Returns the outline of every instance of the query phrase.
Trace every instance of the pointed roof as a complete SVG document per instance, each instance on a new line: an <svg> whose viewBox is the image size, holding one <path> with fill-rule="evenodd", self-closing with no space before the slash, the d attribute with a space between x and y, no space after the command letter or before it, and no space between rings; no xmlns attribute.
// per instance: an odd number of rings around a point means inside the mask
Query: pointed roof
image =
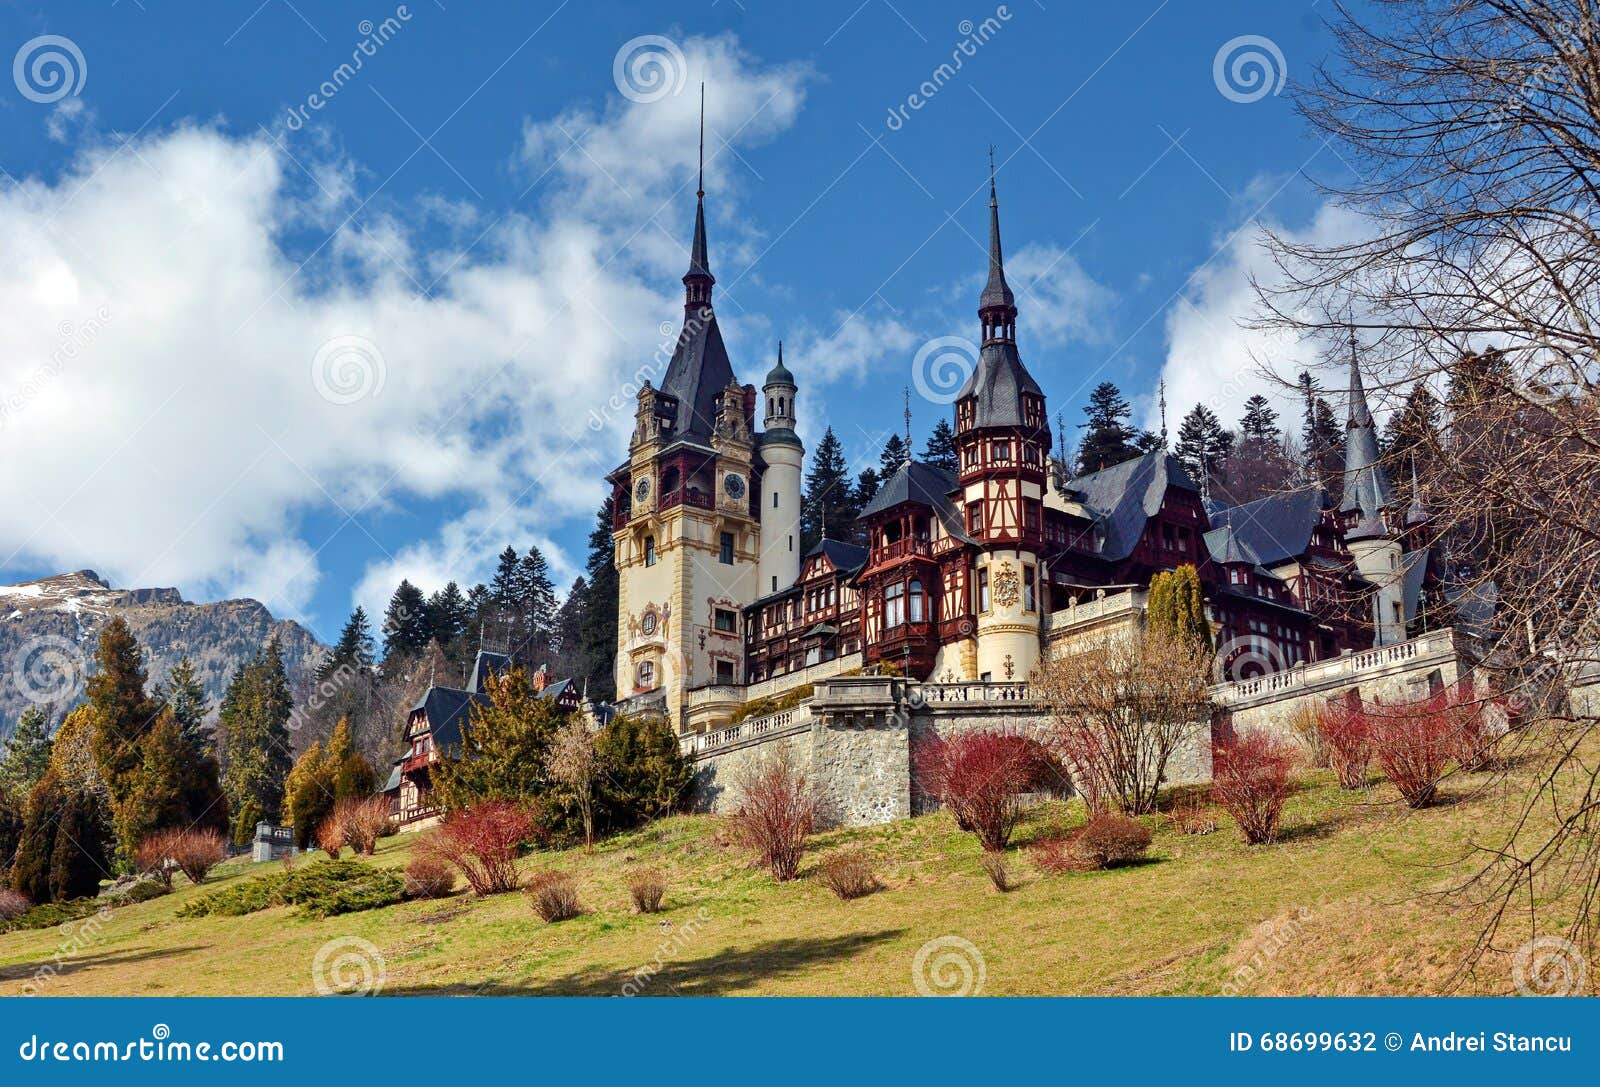
<svg viewBox="0 0 1600 1087"><path fill-rule="evenodd" d="M1386 533L1381 512L1395 502L1392 487L1381 460L1376 427L1365 397L1357 355L1355 333L1351 331L1350 381L1343 496L1339 507L1340 513L1358 513L1358 522L1347 538L1371 538Z"/></svg>
<svg viewBox="0 0 1600 1087"><path fill-rule="evenodd" d="M705 320L694 316L687 318L667 370L662 379L661 391L678 400L674 431L674 438L708 444L714 431L718 400L735 378L714 314L706 311Z"/></svg>
<svg viewBox="0 0 1600 1087"><path fill-rule="evenodd" d="M1015 308L1014 296L1005 279L993 161L993 151L991 147L990 156L990 173L991 189L990 212L989 265L988 279L980 299L980 310L999 307Z"/></svg>
<svg viewBox="0 0 1600 1087"><path fill-rule="evenodd" d="M784 365L781 339L778 343L777 360L776 364L768 373L765 380L765 386L780 385L785 385L793 387L795 383L793 373Z"/></svg>
<svg viewBox="0 0 1600 1087"><path fill-rule="evenodd" d="M1132 554L1150 518L1160 512L1169 486L1196 492L1197 488L1175 456L1160 450L1155 450L1072 480L1068 484L1092 516L1100 532L1099 558L1118 562Z"/></svg>
<svg viewBox="0 0 1600 1087"><path fill-rule="evenodd" d="M1405 524L1410 527L1424 523L1429 519L1427 510L1423 500L1416 469L1415 455L1411 459L1410 469L1411 475L1411 498L1405 519Z"/></svg>
<svg viewBox="0 0 1600 1087"><path fill-rule="evenodd" d="M1021 397L1024 392L1043 398L1045 394L1023 364L1014 342L1007 340L993 340L984 344L980 351L978 364L959 392L957 401L974 395L977 399L974 420L974 427L1019 427L1025 425Z"/></svg>
<svg viewBox="0 0 1600 1087"><path fill-rule="evenodd" d="M685 275L685 281L698 277L715 281L710 271L707 249L704 208L704 192L700 190L697 194L697 206L689 269Z"/></svg>
<svg viewBox="0 0 1600 1087"><path fill-rule="evenodd" d="M883 481L874 497L861 512L860 517L864 519L906 502L914 502L937 509L949 505L949 495L956 485L955 477L942 469L924 462L908 459L887 479Z"/></svg>

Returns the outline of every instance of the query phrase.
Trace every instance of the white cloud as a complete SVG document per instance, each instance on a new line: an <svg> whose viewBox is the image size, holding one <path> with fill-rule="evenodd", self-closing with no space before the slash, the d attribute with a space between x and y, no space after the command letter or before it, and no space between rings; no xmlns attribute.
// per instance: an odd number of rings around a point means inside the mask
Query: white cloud
<svg viewBox="0 0 1600 1087"><path fill-rule="evenodd" d="M601 115L562 118L585 150L567 152L540 184L540 218L509 215L463 252L481 228L472 208L433 200L413 219L364 211L341 227L304 271L296 266L320 241L367 197L359 169L313 148L295 148L323 186L315 186L265 138L236 138L202 125L84 148L56 182L27 179L0 195L0 420L6 451L0 462L0 565L95 566L123 585L178 584L192 597L253 594L281 613L298 614L318 583L317 539L304 529L308 513L364 513L437 497L464 514L370 567L353 596L371 609L402 575L432 589L449 577L470 581L506 540L539 541L562 578L577 566L547 536L564 517L590 517L627 434L627 413L596 431L585 422L656 348L659 324L682 316L675 279L659 272L683 264L689 205L677 188L692 174L696 96L688 92L655 104L614 103ZM791 123L803 96L802 70L756 67L729 38L683 41L693 87L706 72L719 90L708 102L708 129L742 147ZM558 151L551 122L529 125L527 154ZM445 222L448 245L425 238L417 222ZM621 200L606 173L628 189Z"/></svg>
<svg viewBox="0 0 1600 1087"><path fill-rule="evenodd" d="M1195 274L1186 293L1173 303L1166 316L1167 355L1161 374L1165 378L1170 430L1175 433L1179 420L1197 403L1213 409L1228 427L1236 426L1245 399L1259 392L1273 401L1291 431L1301 409L1281 385L1262 372L1264 366L1276 375L1292 380L1302 369L1318 367L1324 349L1317 343L1282 331L1248 328L1243 323L1257 309L1252 274L1264 283L1274 283L1277 272L1263 246L1264 234L1252 223L1223 241L1219 254ZM1283 231L1290 238L1327 245L1363 237L1363 222L1356 214L1325 204L1304 229ZM1144 409L1143 426L1152 430L1160 428L1156 397L1139 397Z"/></svg>

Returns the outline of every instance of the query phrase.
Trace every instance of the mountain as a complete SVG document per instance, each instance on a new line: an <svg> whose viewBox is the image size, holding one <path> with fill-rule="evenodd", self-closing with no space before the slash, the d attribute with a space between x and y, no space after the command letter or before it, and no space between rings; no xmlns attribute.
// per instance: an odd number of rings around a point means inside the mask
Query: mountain
<svg viewBox="0 0 1600 1087"><path fill-rule="evenodd" d="M215 710L236 667L249 659L273 636L277 637L294 690L301 692L325 649L308 630L291 620L276 620L263 604L249 598L203 603L186 602L176 588L116 589L91 569L0 587L0 735L7 734L18 717L31 703L52 703L57 719L81 699L101 628L114 616L121 615L145 651L145 663L152 687L186 654L193 661Z"/></svg>

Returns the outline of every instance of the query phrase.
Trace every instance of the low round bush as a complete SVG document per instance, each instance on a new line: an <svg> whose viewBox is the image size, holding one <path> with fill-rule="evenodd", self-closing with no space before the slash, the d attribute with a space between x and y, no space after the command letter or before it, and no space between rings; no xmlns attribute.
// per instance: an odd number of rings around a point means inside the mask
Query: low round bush
<svg viewBox="0 0 1600 1087"><path fill-rule="evenodd" d="M1151 844L1152 836L1148 828L1136 819L1122 815L1104 814L1093 818L1079 830L1073 841L1074 850L1089 867L1103 869L1130 862L1141 857Z"/></svg>
<svg viewBox="0 0 1600 1087"><path fill-rule="evenodd" d="M570 874L560 871L548 870L534 874L527 883L527 892L536 912L544 921L553 923L578 916L580 912L576 882Z"/></svg>
<svg viewBox="0 0 1600 1087"><path fill-rule="evenodd" d="M854 847L836 852L824 857L818 866L815 878L843 901L863 897L872 893L880 888L874 863L866 848Z"/></svg>
<svg viewBox="0 0 1600 1087"><path fill-rule="evenodd" d="M448 896L454 887L455 877L454 870L442 861L431 857L416 857L407 865L404 875L404 891L407 898L438 898Z"/></svg>
<svg viewBox="0 0 1600 1087"><path fill-rule="evenodd" d="M640 913L655 913L660 911L666 888L666 878L664 873L654 868L644 868L630 873L628 884L630 896L634 909Z"/></svg>

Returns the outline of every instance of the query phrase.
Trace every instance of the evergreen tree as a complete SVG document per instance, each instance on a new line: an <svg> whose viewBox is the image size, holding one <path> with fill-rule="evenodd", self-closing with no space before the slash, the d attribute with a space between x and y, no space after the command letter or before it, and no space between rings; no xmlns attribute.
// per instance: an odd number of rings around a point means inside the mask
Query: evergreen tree
<svg viewBox="0 0 1600 1087"><path fill-rule="evenodd" d="M959 471L958 457L953 428L948 420L941 418L935 424L920 458L923 462L942 469L953 475Z"/></svg>
<svg viewBox="0 0 1600 1087"><path fill-rule="evenodd" d="M1242 504L1288 490L1294 484L1294 463L1285 450L1285 439L1278 424L1278 414L1263 395L1254 395L1247 400L1239 429L1239 439L1226 462L1224 494L1231 503Z"/></svg>
<svg viewBox="0 0 1600 1087"><path fill-rule="evenodd" d="M601 732L595 741L602 769L598 803L601 822L612 830L621 830L646 820L660 818L672 813L686 796L692 776L691 768L680 752L678 741L669 725L658 717L631 717L618 714Z"/></svg>
<svg viewBox="0 0 1600 1087"><path fill-rule="evenodd" d="M1181 421L1174 453L1192 479L1198 484L1215 492L1226 478L1225 473L1227 459L1234 446L1234 435L1222 427L1215 413L1202 404L1197 404Z"/></svg>
<svg viewBox="0 0 1600 1087"><path fill-rule="evenodd" d="M99 727L94 706L84 703L67 716L57 733L48 768L29 794L23 813L23 824L11 873L12 886L39 904L95 894L101 879L110 877L112 828L109 797L93 751Z"/></svg>
<svg viewBox="0 0 1600 1087"><path fill-rule="evenodd" d="M563 715L553 702L535 691L530 671L516 665L487 682L488 703L474 705L462 730L462 745L459 751L443 752L430 773L436 797L447 810L468 807L489 799L532 800L541 797L550 785L544 769L549 748Z"/></svg>
<svg viewBox="0 0 1600 1087"><path fill-rule="evenodd" d="M279 648L275 638L249 662L238 669L223 699L219 722L224 758L223 785L231 811L241 811L251 804L264 819L275 821L280 816L284 782L292 764L287 726L293 711L293 701Z"/></svg>
<svg viewBox="0 0 1600 1087"><path fill-rule="evenodd" d="M92 748L98 768L113 797L119 799L126 795L128 778L138 767L138 741L153 727L159 707L146 693L146 676L140 647L121 615L112 619L101 632L95 656L96 670L86 683L88 701L96 711Z"/></svg>
<svg viewBox="0 0 1600 1087"><path fill-rule="evenodd" d="M1258 442L1278 447L1282 442L1282 435L1278 423L1278 415L1264 395L1256 394L1248 398L1244 406L1244 414L1240 423L1239 434L1242 442Z"/></svg>
<svg viewBox="0 0 1600 1087"><path fill-rule="evenodd" d="M319 741L314 743L296 760L285 781L283 803L284 819L293 828L296 845L306 849L315 843L317 831L338 802L349 799L364 799L371 795L376 785L376 776L370 764L353 749L349 721L341 719L328 739L326 747Z"/></svg>
<svg viewBox="0 0 1600 1087"><path fill-rule="evenodd" d="M1133 444L1138 453L1143 454L1164 450L1167 444L1160 434L1149 431L1141 431Z"/></svg>
<svg viewBox="0 0 1600 1087"><path fill-rule="evenodd" d="M1084 409L1088 421L1080 426L1086 431L1078 449L1078 470L1080 474L1087 474L1115 465L1139 454L1134 442L1137 434L1130 424L1131 407L1115 384L1103 381L1092 392Z"/></svg>
<svg viewBox="0 0 1600 1087"><path fill-rule="evenodd" d="M518 564L515 581L516 599L514 610L512 654L533 668L548 663L552 643L556 608L556 596L546 560L538 546L530 546Z"/></svg>
<svg viewBox="0 0 1600 1087"><path fill-rule="evenodd" d="M154 727L139 741L139 764L130 781L127 795L117 800L113 807L113 822L122 857L131 858L140 842L155 832L170 828L227 830L227 804L223 798L215 760L201 753L186 737L170 705L161 712Z"/></svg>
<svg viewBox="0 0 1600 1087"><path fill-rule="evenodd" d="M427 604L428 624L433 637L453 656L459 653L458 644L471 627L472 613L467 596L463 594L457 583L452 580L429 597Z"/></svg>
<svg viewBox="0 0 1600 1087"><path fill-rule="evenodd" d="M609 496L604 500L589 538L586 571L587 584L580 624L580 664L571 673L594 701L610 701L615 695L614 669L618 635L619 582L614 560L614 544L612 533L614 510L613 499Z"/></svg>
<svg viewBox="0 0 1600 1087"><path fill-rule="evenodd" d="M1298 380L1298 387L1304 406L1303 410L1300 447L1310 481L1337 495L1344 468L1344 430L1330 404L1321 394L1321 386L1309 371L1302 371Z"/></svg>
<svg viewBox="0 0 1600 1087"><path fill-rule="evenodd" d="M854 501L854 490L848 477L848 469L841 444L830 427L825 432L814 454L806 480L806 490L802 502L802 553L806 553L823 537L844 541L854 540L856 533L856 520L859 510Z"/></svg>
<svg viewBox="0 0 1600 1087"><path fill-rule="evenodd" d="M4 756L0 760L0 798L8 797L20 801L41 779L49 765L52 742L49 716L41 706L31 706L21 715L10 735L4 742ZM8 864L6 856L0 856L0 869L4 869Z"/></svg>
<svg viewBox="0 0 1600 1087"><path fill-rule="evenodd" d="M581 650L583 614L587 607L588 584L583 575L578 575L556 613L552 637L552 654L559 663L557 675L576 676L581 666L578 660Z"/></svg>
<svg viewBox="0 0 1600 1087"><path fill-rule="evenodd" d="M881 452L878 471L878 478L886 482L909 458L910 448L904 439L897 433L891 433Z"/></svg>
<svg viewBox="0 0 1600 1087"><path fill-rule="evenodd" d="M1392 415L1385 430L1383 445L1397 502L1402 508L1409 505L1411 498L1412 469L1422 480L1430 476L1441 446L1441 406L1425 382L1419 381L1412 388L1400 410Z"/></svg>
<svg viewBox="0 0 1600 1087"><path fill-rule="evenodd" d="M877 470L869 466L858 475L855 491L855 501L859 508L865 508L876 497L882 481Z"/></svg>
<svg viewBox="0 0 1600 1087"><path fill-rule="evenodd" d="M205 751L209 745L205 723L211 707L202 682L189 657L185 655L171 670L164 683L157 685L154 694L157 703L165 703L172 711L186 742L197 752Z"/></svg>
<svg viewBox="0 0 1600 1087"><path fill-rule="evenodd" d="M368 618L363 607L358 605L351 614L330 652L319 665L315 675L316 681L320 684L345 671L363 672L371 666L374 656L374 642Z"/></svg>
<svg viewBox="0 0 1600 1087"><path fill-rule="evenodd" d="M403 578L386 608L383 625L384 639L383 651L385 659L399 660L419 655L431 639L431 633L429 629L426 598L418 587Z"/></svg>
<svg viewBox="0 0 1600 1087"><path fill-rule="evenodd" d="M1203 592L1196 568L1190 564L1185 564L1172 571L1159 573L1152 578L1147 605L1147 629L1155 633L1192 639L1209 649L1213 647L1212 631L1205 615Z"/></svg>

